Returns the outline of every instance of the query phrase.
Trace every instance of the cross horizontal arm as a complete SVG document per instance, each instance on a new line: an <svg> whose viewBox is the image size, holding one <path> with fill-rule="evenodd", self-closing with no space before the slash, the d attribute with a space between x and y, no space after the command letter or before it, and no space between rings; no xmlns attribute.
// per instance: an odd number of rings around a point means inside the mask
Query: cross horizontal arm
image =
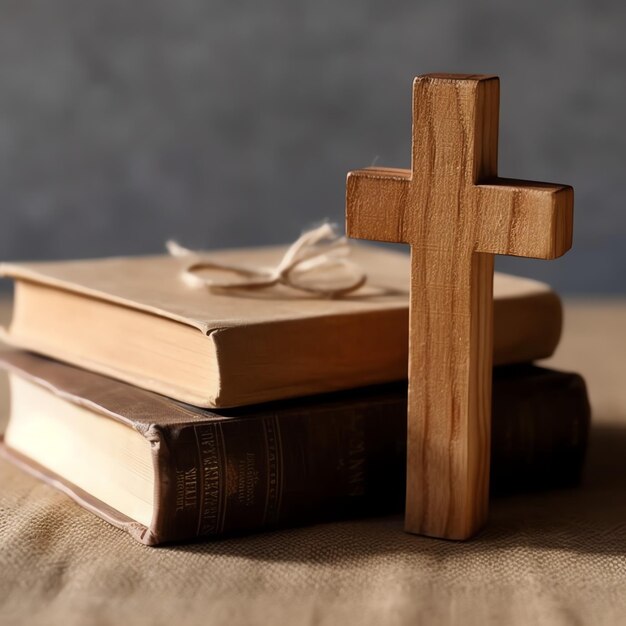
<svg viewBox="0 0 626 626"><path fill-rule="evenodd" d="M498 178L491 182L474 186L477 225L476 232L476 250L481 252L547 259L557 258L569 250L572 244L573 218L573 189L568 186Z"/></svg>
<svg viewBox="0 0 626 626"><path fill-rule="evenodd" d="M405 242L403 229L404 217L407 208L408 194L411 177L411 170L392 168L367 168L347 173L346 214L347 236L362 239L392 242Z"/></svg>

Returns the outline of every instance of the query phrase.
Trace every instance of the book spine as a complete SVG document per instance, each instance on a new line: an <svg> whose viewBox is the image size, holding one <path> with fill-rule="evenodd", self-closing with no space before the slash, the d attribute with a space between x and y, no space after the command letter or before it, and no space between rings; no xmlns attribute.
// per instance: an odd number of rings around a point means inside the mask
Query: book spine
<svg viewBox="0 0 626 626"><path fill-rule="evenodd" d="M403 509L405 493L406 403L401 394L393 394L385 399L351 406L338 403L322 409L269 412L261 416L227 419L165 429L158 461L160 477L159 506L152 532L159 542L183 540L369 514L382 514ZM569 485L576 481L581 474L589 422L589 409L584 383L579 376L560 374L550 377L538 376L526 385L512 379L494 380L492 451L492 484L498 493Z"/></svg>
<svg viewBox="0 0 626 626"><path fill-rule="evenodd" d="M397 393L394 398L356 406L339 403L319 409L295 409L291 412L267 412L261 416L227 419L169 428L163 431L157 459L160 478L157 486L159 505L151 533L160 541L182 540L202 536L212 536L363 514L390 511L402 505L404 494L404 469L406 430L406 404Z"/></svg>

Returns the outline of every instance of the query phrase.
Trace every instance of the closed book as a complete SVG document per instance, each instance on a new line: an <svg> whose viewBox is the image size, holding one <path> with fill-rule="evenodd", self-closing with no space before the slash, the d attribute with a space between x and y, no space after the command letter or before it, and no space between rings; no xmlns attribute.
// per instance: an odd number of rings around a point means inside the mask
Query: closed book
<svg viewBox="0 0 626 626"><path fill-rule="evenodd" d="M192 288L181 280L181 261L167 256L1 265L0 273L16 280L13 319L3 338L10 343L204 408L231 407L406 379L408 358L409 256L371 246L355 246L351 259L367 273L368 281L360 290L340 298L325 299L283 287L224 293ZM561 325L561 304L558 296L545 285L532 280L496 274L494 284L494 361L495 365L530 361L551 355L559 340ZM282 247L216 252L205 256L220 263L254 268L275 266L285 251Z"/></svg>
<svg viewBox="0 0 626 626"><path fill-rule="evenodd" d="M394 384L252 407L214 411L189 406L111 379L30 354L15 352L1 356L10 375L11 411L2 451L11 460L65 492L76 501L148 545L315 522L349 516L381 514L403 509L406 454L406 384ZM492 477L498 492L576 484L583 464L590 416L584 381L577 375L527 366L494 370L493 451Z"/></svg>

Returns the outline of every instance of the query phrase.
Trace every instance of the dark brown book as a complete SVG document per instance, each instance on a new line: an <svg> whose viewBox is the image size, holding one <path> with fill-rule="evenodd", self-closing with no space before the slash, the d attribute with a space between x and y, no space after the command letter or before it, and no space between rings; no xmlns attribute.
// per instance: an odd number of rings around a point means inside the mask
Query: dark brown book
<svg viewBox="0 0 626 626"><path fill-rule="evenodd" d="M195 408L108 378L30 354L17 352L1 356L10 375L12 409L2 452L10 459L71 496L76 501L148 545L361 515L387 513L403 507L406 440L406 385L397 384L234 410L212 411ZM493 424L493 484L498 492L572 485L578 480L583 463L590 416L585 386L581 376L528 366L495 369Z"/></svg>

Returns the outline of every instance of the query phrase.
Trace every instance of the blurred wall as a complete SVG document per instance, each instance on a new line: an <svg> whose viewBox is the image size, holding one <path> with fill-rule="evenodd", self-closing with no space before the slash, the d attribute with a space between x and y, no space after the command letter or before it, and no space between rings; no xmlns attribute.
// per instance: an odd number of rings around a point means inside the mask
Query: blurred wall
<svg viewBox="0 0 626 626"><path fill-rule="evenodd" d="M566 292L626 292L626 212L623 199L626 180L626 3L602 0L439 2L352 0L240 0L236 2L193 0L0 0L0 258L40 259L158 252L172 235L188 246L211 247L287 242L311 223L326 217L342 223L345 171L373 163L409 167L411 81L416 74L435 71L495 73L501 76L500 174L509 176L569 183L576 188L575 250L556 262L500 259L498 268L543 278Z"/></svg>

